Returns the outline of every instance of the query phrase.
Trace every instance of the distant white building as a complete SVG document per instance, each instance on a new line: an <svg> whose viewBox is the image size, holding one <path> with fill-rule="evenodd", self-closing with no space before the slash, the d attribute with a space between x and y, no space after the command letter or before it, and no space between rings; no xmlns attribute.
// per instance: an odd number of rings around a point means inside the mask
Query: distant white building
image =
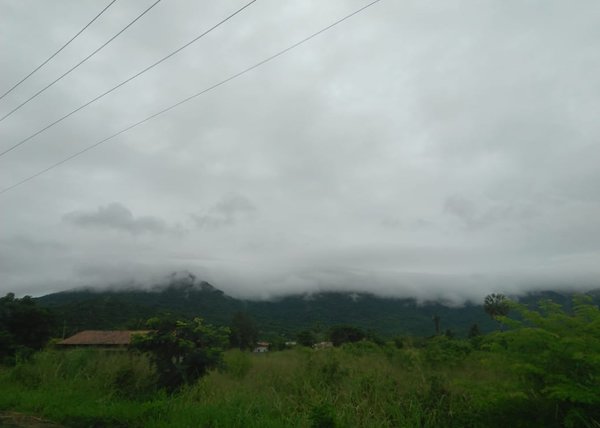
<svg viewBox="0 0 600 428"><path fill-rule="evenodd" d="M331 342L320 342L313 345L313 349L322 349L331 348L333 347L333 343Z"/></svg>
<svg viewBox="0 0 600 428"><path fill-rule="evenodd" d="M254 348L253 352L256 353L265 353L269 351L269 345L271 345L267 342L257 342L257 346Z"/></svg>

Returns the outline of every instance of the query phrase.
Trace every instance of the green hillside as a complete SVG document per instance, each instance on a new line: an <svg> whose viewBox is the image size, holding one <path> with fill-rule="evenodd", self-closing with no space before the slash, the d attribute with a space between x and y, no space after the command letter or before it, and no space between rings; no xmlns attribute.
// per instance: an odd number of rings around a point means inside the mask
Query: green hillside
<svg viewBox="0 0 600 428"><path fill-rule="evenodd" d="M85 329L142 328L146 319L160 313L171 313L178 316L193 317L199 316L214 324L228 325L236 312L243 311L255 319L262 335L270 337L277 336L293 338L298 331L308 329L324 331L333 325L342 324L353 325L386 337L401 335L431 336L435 333L434 316L439 317L441 333L450 330L458 336L465 336L472 325L476 323L483 332L493 331L496 327L479 304L467 304L461 307L452 307L436 302L420 305L413 299L386 298L367 293L324 292L310 295L291 295L275 300L257 301L234 299L206 282L198 281L192 274L182 278L173 278L170 282L147 289L135 288L118 288L99 291L88 289L73 290L47 295L37 299L40 304L53 310L56 315L62 333L69 334ZM570 293L544 292L531 294L521 299L525 303L536 302L542 298L550 298L559 304L570 302Z"/></svg>

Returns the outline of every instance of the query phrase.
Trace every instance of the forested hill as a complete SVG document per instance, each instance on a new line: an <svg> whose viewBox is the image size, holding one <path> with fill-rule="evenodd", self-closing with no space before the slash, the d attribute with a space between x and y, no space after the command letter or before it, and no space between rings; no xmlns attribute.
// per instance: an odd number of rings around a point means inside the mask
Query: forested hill
<svg viewBox="0 0 600 428"><path fill-rule="evenodd" d="M41 305L51 308L56 313L58 325L68 334L84 329L141 328L147 319L161 313L168 313L188 317L200 316L212 324L228 325L236 312L243 311L255 319L261 332L270 336L280 334L292 338L296 332L307 328L324 330L335 324L350 324L388 337L405 334L427 336L435 333L434 316L440 317L440 331L450 330L455 334L463 337L474 323L483 331L490 331L496 327L484 311L481 304L470 304L460 307L451 307L438 303L419 305L414 299L402 299L386 298L366 293L327 292L308 295L293 295L271 301L253 301L236 299L227 295L205 282L198 282L192 276L149 289L75 290L46 295L37 299ZM524 300L529 303L544 298L550 298L561 305L571 301L568 293L545 292L528 295Z"/></svg>
<svg viewBox="0 0 600 428"><path fill-rule="evenodd" d="M214 324L227 325L234 313L242 309L242 302L226 295L206 282L196 282L194 276L189 278L179 279L168 284L154 287L150 289L134 288L119 288L103 290L79 289L56 293L44 296L37 299L40 304L53 310L57 315L59 323L67 329L67 333L88 329L142 328L148 318L164 313L168 313L188 317L201 317Z"/></svg>
<svg viewBox="0 0 600 428"><path fill-rule="evenodd" d="M288 296L276 301L263 301L247 302L247 310L263 327L275 330L279 327L286 327L290 329L302 327L324 328L337 324L345 324L357 326L385 336L406 335L428 336L435 333L435 325L433 319L436 314L440 319L440 329L443 333L447 328L460 335L465 335L472 324L477 323L482 330L489 330L495 327L480 305L468 305L458 308L435 303L420 305L413 299L401 299L385 298L366 293L325 292L314 295L298 295Z"/></svg>

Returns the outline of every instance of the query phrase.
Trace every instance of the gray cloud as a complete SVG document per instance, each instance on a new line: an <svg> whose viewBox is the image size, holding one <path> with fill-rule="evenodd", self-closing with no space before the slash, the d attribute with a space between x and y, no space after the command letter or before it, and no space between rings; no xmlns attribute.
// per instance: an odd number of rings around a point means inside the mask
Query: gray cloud
<svg viewBox="0 0 600 428"><path fill-rule="evenodd" d="M84 211L74 211L63 215L63 221L73 225L86 228L113 229L128 232L135 235L142 233L164 233L168 229L165 221L156 217L150 216L146 216L134 217L131 211L123 205L115 202L103 207L102 205L95 211L88 212Z"/></svg>
<svg viewBox="0 0 600 428"><path fill-rule="evenodd" d="M383 294L437 296L453 300L478 297L489 290L514 291L557 286L582 288L596 286L600 277L600 120L600 26L596 25L600 6L595 0L530 2L417 1L381 2L286 55L118 137L0 197L0 284L9 291L37 293L80 285L152 280L185 269L234 295L259 296L333 288L365 289ZM284 2L261 0L190 48L0 159L0 187L8 186L203 88L210 86L310 34L364 4L358 0ZM180 0L161 3L93 59L0 124L0 149L4 149L167 54L242 5L242 1L208 3ZM0 17L0 90L11 86L72 35L98 11L92 2L3 2ZM0 113L7 112L109 38L151 2L118 3L48 65L0 102Z"/></svg>
<svg viewBox="0 0 600 428"><path fill-rule="evenodd" d="M203 228L217 228L225 226L230 226L236 223L241 218L247 217L255 212L256 208L249 199L241 195L235 194L231 194L224 197L219 201L204 214L191 214L191 218L198 227Z"/></svg>
<svg viewBox="0 0 600 428"><path fill-rule="evenodd" d="M479 208L475 202L457 195L446 198L444 205L444 211L457 217L467 228L474 229L489 227L503 223L508 224L512 227L522 227L535 220L541 214L533 203L495 202L479 201L482 202L487 202L485 207Z"/></svg>

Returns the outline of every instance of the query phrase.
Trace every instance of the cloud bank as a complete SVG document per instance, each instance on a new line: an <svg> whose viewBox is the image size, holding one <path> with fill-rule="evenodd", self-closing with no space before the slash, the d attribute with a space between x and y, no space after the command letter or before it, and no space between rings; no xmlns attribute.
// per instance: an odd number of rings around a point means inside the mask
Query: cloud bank
<svg viewBox="0 0 600 428"><path fill-rule="evenodd" d="M36 295L77 286L157 281L174 271L188 270L234 296L259 297L328 289L370 291L387 295L476 299L490 292L563 287L579 289L598 287L600 275L600 86L600 28L597 24L600 3L591 0L576 2L383 1L286 55L133 130L17 188L0 196L0 291ZM200 42L0 159L0 183L4 188L113 133L276 52L360 7L361 1L306 2L291 4L267 0L258 2ZM6 148L173 50L242 5L183 1L163 2L81 68L0 124L0 149ZM0 89L11 86L74 33L97 12L93 3L57 1L51 4L5 3L0 19ZM145 7L146 3L117 4L41 71L0 102L0 112L6 112L68 68L125 25Z"/></svg>

